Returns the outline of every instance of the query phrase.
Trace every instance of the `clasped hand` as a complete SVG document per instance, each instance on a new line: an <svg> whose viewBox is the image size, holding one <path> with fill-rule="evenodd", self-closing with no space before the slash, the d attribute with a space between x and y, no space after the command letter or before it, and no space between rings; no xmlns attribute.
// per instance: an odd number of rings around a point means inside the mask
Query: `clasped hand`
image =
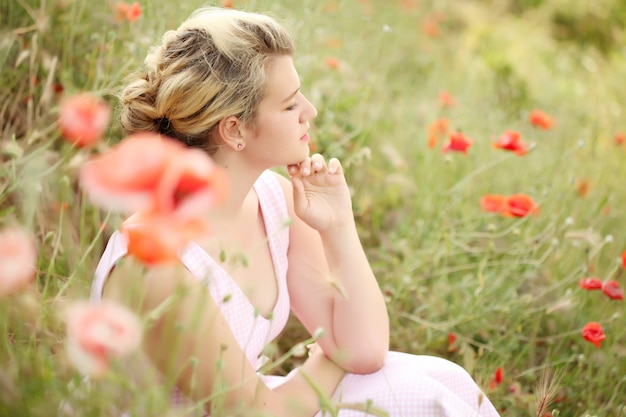
<svg viewBox="0 0 626 417"><path fill-rule="evenodd" d="M293 188L295 214L311 227L321 232L351 224L354 220L353 216L350 192L346 182L340 161L336 158L332 158L327 163L322 155L315 154L298 164L289 165L288 170Z"/></svg>

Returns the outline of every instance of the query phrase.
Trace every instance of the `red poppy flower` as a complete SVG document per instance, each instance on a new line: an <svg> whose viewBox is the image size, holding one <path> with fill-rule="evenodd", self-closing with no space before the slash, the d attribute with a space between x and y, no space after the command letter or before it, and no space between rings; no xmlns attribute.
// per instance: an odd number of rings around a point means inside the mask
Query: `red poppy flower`
<svg viewBox="0 0 626 417"><path fill-rule="evenodd" d="M536 109L531 112L529 116L529 120L531 124L545 130L549 129L553 126L554 122L553 118L544 113L543 111Z"/></svg>
<svg viewBox="0 0 626 417"><path fill-rule="evenodd" d="M519 133L514 131L507 131L492 145L497 149L501 149L513 152L520 156L526 154L528 150L527 144L522 140Z"/></svg>
<svg viewBox="0 0 626 417"><path fill-rule="evenodd" d="M69 142L79 147L83 147L92 145L100 139L106 130L110 120L111 115L111 111L107 103L99 98L87 93L82 93L62 100L57 121L63 137Z"/></svg>
<svg viewBox="0 0 626 417"><path fill-rule="evenodd" d="M587 290L597 290L602 288L602 282L600 279L593 277L587 277L589 278L584 278L579 281L579 286L584 289Z"/></svg>
<svg viewBox="0 0 626 417"><path fill-rule="evenodd" d="M134 2L134 3L130 5L126 11L126 19L131 22L135 21L141 16L142 12L141 6L138 2Z"/></svg>
<svg viewBox="0 0 626 417"><path fill-rule="evenodd" d="M422 29L423 33L432 38L438 37L439 33L439 25L437 21L431 18L427 18L429 19L424 20L422 25Z"/></svg>
<svg viewBox="0 0 626 417"><path fill-rule="evenodd" d="M450 352L454 352L457 350L457 346L455 344L457 337L455 333L454 332L450 332L448 335L448 351Z"/></svg>
<svg viewBox="0 0 626 417"><path fill-rule="evenodd" d="M468 149L473 143L473 139L467 137L461 132L452 132L449 136L449 141L443 146L442 151L444 153L449 151L460 152L466 154Z"/></svg>
<svg viewBox="0 0 626 417"><path fill-rule="evenodd" d="M616 133L614 138L617 145L621 145L625 143L626 143L626 133L622 132L617 132L619 133Z"/></svg>
<svg viewBox="0 0 626 417"><path fill-rule="evenodd" d="M618 282L613 280L605 281L602 286L602 290L606 296L607 296L611 299L618 300L624 300L624 295L622 290L620 287Z"/></svg>
<svg viewBox="0 0 626 417"><path fill-rule="evenodd" d="M590 181L586 180L578 180L576 183L576 190L578 195L582 198L586 197L589 192L591 188L591 184Z"/></svg>
<svg viewBox="0 0 626 417"><path fill-rule="evenodd" d="M335 70L339 69L340 65L340 61L336 58L334 57L327 57L325 61L326 66L330 68Z"/></svg>
<svg viewBox="0 0 626 417"><path fill-rule="evenodd" d="M494 376L490 382L489 384L489 388L492 389L496 388L496 386L497 386L503 382L503 369L502 367L498 367L494 374Z"/></svg>
<svg viewBox="0 0 626 417"><path fill-rule="evenodd" d="M222 0L221 2L221 6L225 8L233 8L233 2L230 0Z"/></svg>
<svg viewBox="0 0 626 417"><path fill-rule="evenodd" d="M491 212L501 212L506 209L507 204L506 203L507 199L505 196L497 194L490 194L483 196L480 200L481 207L484 211Z"/></svg>
<svg viewBox="0 0 626 417"><path fill-rule="evenodd" d="M456 104L455 99L451 96L449 92L445 91L442 91L439 95L439 102L441 106L446 107L454 107Z"/></svg>
<svg viewBox="0 0 626 417"><path fill-rule="evenodd" d="M524 217L531 214L538 214L539 208L529 195L521 194L516 194L507 198L506 203L506 207L504 211L503 210L503 215L511 217Z"/></svg>
<svg viewBox="0 0 626 417"><path fill-rule="evenodd" d="M626 269L626 250L624 250L621 255L621 264L623 269Z"/></svg>
<svg viewBox="0 0 626 417"><path fill-rule="evenodd" d="M445 118L441 118L434 121L428 128L429 135L428 138L428 147L432 149L435 147L441 137L446 135L448 131L449 121Z"/></svg>
<svg viewBox="0 0 626 417"><path fill-rule="evenodd" d="M592 343L599 348L601 344L606 338L602 328L602 324L595 322L589 322L582 328L582 334L584 339Z"/></svg>

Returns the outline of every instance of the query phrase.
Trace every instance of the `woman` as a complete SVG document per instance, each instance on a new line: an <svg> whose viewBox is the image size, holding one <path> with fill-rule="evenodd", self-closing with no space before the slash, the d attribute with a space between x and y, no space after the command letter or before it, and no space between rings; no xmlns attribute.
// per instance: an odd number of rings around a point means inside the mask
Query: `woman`
<svg viewBox="0 0 626 417"><path fill-rule="evenodd" d="M210 235L185 247L178 265L143 268L131 257L126 258L125 236L114 233L98 267L92 291L93 299L104 297L123 302L143 315L167 304L156 323L146 331L144 351L160 372L176 382L175 404L187 398L202 404L208 413L222 407L245 407L280 416L321 416L320 395L332 398L331 404L352 404L339 413L343 417L366 415L360 410L372 405L394 416L497 416L497 412L462 367L440 358L388 352L389 324L385 303L359 240L351 208L350 195L339 160L309 154L309 124L316 116L316 108L304 97L293 61L294 46L289 34L269 16L207 7L196 12L175 31L166 32L161 45L154 48L146 58L146 70L123 91L121 122L127 132L153 131L170 136L190 146L204 149L229 175L230 192L226 202L208 213L212 227ZM260 375L264 348L283 329L291 310L311 333L324 329L303 365L286 377ZM268 169L287 165L290 181ZM166 303L175 296L179 302Z"/></svg>

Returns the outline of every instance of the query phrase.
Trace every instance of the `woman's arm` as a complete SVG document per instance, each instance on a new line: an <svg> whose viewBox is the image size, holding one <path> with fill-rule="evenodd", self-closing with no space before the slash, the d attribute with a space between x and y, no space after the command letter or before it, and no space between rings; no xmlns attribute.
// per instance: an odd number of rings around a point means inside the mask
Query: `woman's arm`
<svg viewBox="0 0 626 417"><path fill-rule="evenodd" d="M147 269L129 257L111 273L105 291L105 296L127 305L142 317L154 319L145 331L143 350L163 375L174 382L187 395L195 401L205 401L225 389L225 403L227 407L242 406L270 412L276 416L296 416L311 417L320 409L317 393L299 372L281 386L272 391L265 385L250 364L205 286L198 282L181 264ZM327 358L321 351L313 354L301 368L315 383L320 390L330 396L344 375L344 371ZM206 411L211 411L210 401L205 404Z"/></svg>
<svg viewBox="0 0 626 417"><path fill-rule="evenodd" d="M307 160L310 175L301 176L302 164L297 172L291 171L293 187L285 178L281 179L288 203L293 200L295 204L289 204L291 218L288 280L293 311L311 332L322 326L326 333L318 342L327 355L347 371L355 373L368 373L377 370L383 365L389 346L389 320L384 299L359 239L353 216L349 191L338 160L332 161L327 165L318 154ZM336 168L334 173L330 172L331 163ZM314 167L316 161L319 167Z"/></svg>

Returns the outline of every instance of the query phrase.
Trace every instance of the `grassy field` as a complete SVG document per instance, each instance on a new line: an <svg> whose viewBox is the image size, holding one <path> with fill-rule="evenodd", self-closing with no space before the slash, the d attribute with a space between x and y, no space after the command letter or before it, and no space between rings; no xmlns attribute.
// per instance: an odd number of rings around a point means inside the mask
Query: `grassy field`
<svg viewBox="0 0 626 417"><path fill-rule="evenodd" d="M586 2L570 0L301 0L234 0L234 8L271 13L286 23L297 38L297 64L305 92L319 110L312 134L316 151L341 158L346 166L361 236L387 299L392 322L392 346L395 350L443 356L464 366L484 388L503 416L626 416L626 334L624 301L580 288L580 279L591 277L625 286L622 255L626 249L626 139L626 28L623 19L626 9L621 0ZM114 404L133 409L138 416L169 416L162 387L131 385L122 365L103 380L84 385L65 357L62 307L70 301L86 298L92 274L108 235L119 225L119 216L100 211L86 200L77 186L77 169L90 153L102 152L122 138L116 116L116 96L126 74L141 64L148 48L168 29L172 29L205 1L165 2L142 0L139 19L116 18L114 1L60 0L0 0L0 126L1 130L0 225L21 224L36 236L39 249L37 283L22 294L0 299L0 416L52 416L64 400L71 399L73 410L67 415L86 416L115 415ZM109 101L115 115L105 138L93 148L78 149L62 140L56 124L60 98L84 91L93 92ZM526 216L506 216L481 208L481 198L488 194L529 196L539 208ZM529 148L523 156L494 146L506 131L516 131ZM583 338L581 331L588 322L601 322L606 338L598 347ZM473 139L466 152L441 152L452 132ZM291 323L277 351L307 337L295 323ZM531 123L528 116L537 108L553 118L547 130Z"/></svg>

